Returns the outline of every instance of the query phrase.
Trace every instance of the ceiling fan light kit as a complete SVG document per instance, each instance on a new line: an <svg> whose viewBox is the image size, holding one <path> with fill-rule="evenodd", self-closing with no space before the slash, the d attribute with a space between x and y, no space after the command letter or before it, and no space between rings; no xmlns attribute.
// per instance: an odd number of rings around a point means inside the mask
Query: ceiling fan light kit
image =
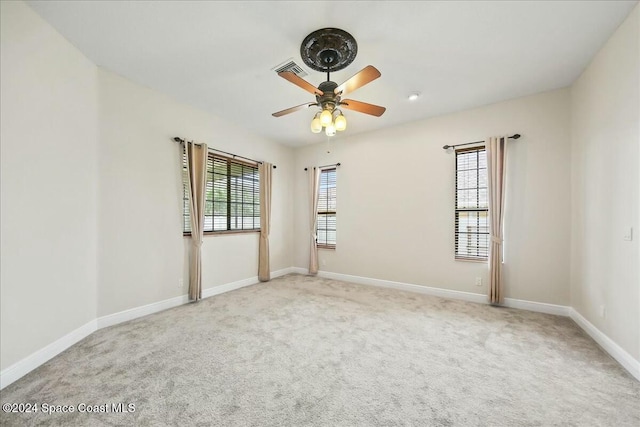
<svg viewBox="0 0 640 427"><path fill-rule="evenodd" d="M310 128L313 133L320 133L324 127L327 136L334 136L337 131L345 131L348 122L339 107L379 117L386 111L384 107L353 100L343 100L342 96L363 86L380 77L380 72L374 67L369 65L340 85L330 80L330 73L344 68L352 63L357 53L357 44L354 38L346 31L334 28L324 28L311 33L303 40L300 51L303 62L313 70L327 72L327 81L322 82L317 88L310 83L290 71L278 72L279 76L302 88L316 97L316 102L304 104L271 114L278 117L312 106L320 107L320 112L316 113L310 124Z"/></svg>
<svg viewBox="0 0 640 427"><path fill-rule="evenodd" d="M340 110L335 109L336 115L335 120L333 112L328 109L326 109L321 112L317 112L311 122L310 128L313 133L320 133L324 127L327 136L334 136L337 131L345 131L347 123L346 119Z"/></svg>

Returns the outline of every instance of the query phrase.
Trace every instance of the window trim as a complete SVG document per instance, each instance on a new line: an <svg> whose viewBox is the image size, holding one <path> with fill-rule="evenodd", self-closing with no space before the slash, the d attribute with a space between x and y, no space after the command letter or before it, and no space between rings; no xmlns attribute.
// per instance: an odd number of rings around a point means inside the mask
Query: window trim
<svg viewBox="0 0 640 427"><path fill-rule="evenodd" d="M216 158L223 159L228 163L234 163L255 168L259 171L259 163L240 159L232 156L216 153L218 152L208 151L207 156L207 162ZM222 230L207 230L203 231L203 235L206 236L225 235L234 234L260 233L261 229L257 228L258 229L244 229ZM183 230L183 237L191 237L192 235L191 231L184 231L184 220L185 214L183 209L183 222L182 226ZM185 194L183 189L183 203ZM183 188L185 184L183 181ZM260 215L262 215L261 211Z"/></svg>
<svg viewBox="0 0 640 427"><path fill-rule="evenodd" d="M460 261L480 263L488 263L488 253L489 247L487 247L487 257L471 257L462 255L458 255L458 250L459 222L457 219L459 212L486 212L488 222L489 212L488 200L486 208L467 208L457 209L458 188L458 165L457 156L462 153L469 152L477 152L484 151L486 156L486 149L485 145L479 145L475 146L463 148L455 150L455 166L454 189L454 258L456 261ZM490 235L490 231L482 234ZM477 182L479 182L479 175L477 178Z"/></svg>

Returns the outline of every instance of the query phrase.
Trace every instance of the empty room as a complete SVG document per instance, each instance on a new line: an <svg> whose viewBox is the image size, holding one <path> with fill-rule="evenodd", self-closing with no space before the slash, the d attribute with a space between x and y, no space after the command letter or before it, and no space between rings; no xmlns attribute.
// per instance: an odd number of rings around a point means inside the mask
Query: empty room
<svg viewBox="0 0 640 427"><path fill-rule="evenodd" d="M0 425L15 426L640 426L640 5L631 1L1 1L0 6L1 279L0 286Z"/></svg>

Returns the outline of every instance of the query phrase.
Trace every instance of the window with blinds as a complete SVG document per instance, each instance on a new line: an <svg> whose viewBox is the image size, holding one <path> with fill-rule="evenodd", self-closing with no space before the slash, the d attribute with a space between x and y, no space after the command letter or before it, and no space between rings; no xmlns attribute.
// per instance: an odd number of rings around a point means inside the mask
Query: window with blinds
<svg viewBox="0 0 640 427"><path fill-rule="evenodd" d="M336 168L321 170L320 179L318 205L317 240L318 247L331 248L335 248L336 244Z"/></svg>
<svg viewBox="0 0 640 427"><path fill-rule="evenodd" d="M456 179L455 202L455 259L487 260L489 247L488 201L486 152L484 147L456 150Z"/></svg>
<svg viewBox="0 0 640 427"><path fill-rule="evenodd" d="M258 167L233 159L209 153L207 161L205 196L204 233L238 231L256 231L260 229L260 191ZM183 234L191 234L190 219L190 211L187 184L188 175L187 174L186 155L183 155Z"/></svg>

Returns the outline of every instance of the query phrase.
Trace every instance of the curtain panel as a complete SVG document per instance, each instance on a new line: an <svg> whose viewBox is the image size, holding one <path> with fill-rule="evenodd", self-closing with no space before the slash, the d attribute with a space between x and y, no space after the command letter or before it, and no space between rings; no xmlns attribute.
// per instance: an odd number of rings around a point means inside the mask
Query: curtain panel
<svg viewBox="0 0 640 427"><path fill-rule="evenodd" d="M187 184L188 188L191 228L191 247L189 261L189 299L196 302L202 298L202 281L201 248L203 241L204 209L205 201L206 171L206 166L208 153L207 144L197 144L193 142L185 142L184 147L188 176Z"/></svg>
<svg viewBox="0 0 640 427"><path fill-rule="evenodd" d="M318 270L318 260L317 237L318 204L320 177L321 170L318 167L308 168L309 202L310 212L310 249L309 274L317 274Z"/></svg>
<svg viewBox="0 0 640 427"><path fill-rule="evenodd" d="M507 144L507 137L488 137L485 142L487 161L488 195L490 240L488 265L489 269L489 300L491 304L500 304L504 303L502 270L503 264L503 232L504 214Z"/></svg>
<svg viewBox="0 0 640 427"><path fill-rule="evenodd" d="M258 277L260 281L270 281L270 276L269 241L270 228L271 208L272 178L272 172L273 168L271 163L264 162L259 165L260 185L260 221L259 256Z"/></svg>

